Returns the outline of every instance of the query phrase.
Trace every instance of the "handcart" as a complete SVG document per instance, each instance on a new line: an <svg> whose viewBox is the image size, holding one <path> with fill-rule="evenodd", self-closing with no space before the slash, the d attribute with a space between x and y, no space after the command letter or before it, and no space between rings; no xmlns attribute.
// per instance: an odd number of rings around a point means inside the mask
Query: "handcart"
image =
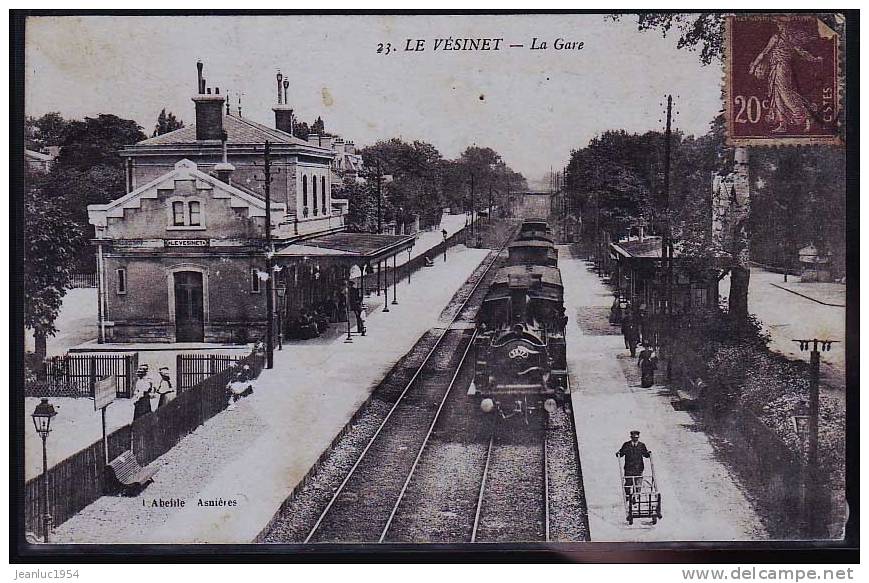
<svg viewBox="0 0 869 583"><path fill-rule="evenodd" d="M650 465L650 474L641 476L624 476L623 462L617 460L621 479L620 488L624 501L627 523L632 525L635 518L652 518L652 524L657 524L658 519L662 519L661 506L661 495L658 489L655 477L654 464L650 455L649 459Z"/></svg>

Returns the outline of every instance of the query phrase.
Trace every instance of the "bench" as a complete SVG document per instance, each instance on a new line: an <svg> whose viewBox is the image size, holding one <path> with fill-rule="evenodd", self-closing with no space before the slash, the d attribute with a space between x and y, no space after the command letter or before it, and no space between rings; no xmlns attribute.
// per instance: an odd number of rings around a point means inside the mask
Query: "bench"
<svg viewBox="0 0 869 583"><path fill-rule="evenodd" d="M125 495L136 495L152 480L158 469L152 466L142 467L131 450L127 450L109 463L106 467L106 487L111 492L119 492Z"/></svg>

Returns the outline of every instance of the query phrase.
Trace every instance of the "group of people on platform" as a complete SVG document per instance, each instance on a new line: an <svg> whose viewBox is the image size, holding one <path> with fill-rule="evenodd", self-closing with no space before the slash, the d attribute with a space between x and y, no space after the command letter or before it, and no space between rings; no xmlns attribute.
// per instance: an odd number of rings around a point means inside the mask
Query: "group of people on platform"
<svg viewBox="0 0 869 583"><path fill-rule="evenodd" d="M286 337L292 339L311 339L321 336L334 323L345 321L348 308L347 302L349 299L349 310L355 317L357 332L365 336L366 311L363 301L362 293L354 281L347 281L347 293L335 292L320 303L303 307L296 316L287 320Z"/></svg>
<svg viewBox="0 0 869 583"><path fill-rule="evenodd" d="M616 298L611 309L610 323L620 323L626 349L630 351L631 357L637 357L641 375L641 387L648 388L654 384L654 373L657 368L658 358L651 341L644 332L644 315L642 310L632 310L629 306L623 313L620 300ZM637 348L641 348L638 357Z"/></svg>
<svg viewBox="0 0 869 583"><path fill-rule="evenodd" d="M156 409L164 406L176 398L176 390L172 382L169 367L161 367L158 372L158 378L154 378L149 372L149 365L145 363L139 366L136 373L136 379L133 389L132 399L134 403L134 410L133 421L154 411L152 401L156 399Z"/></svg>

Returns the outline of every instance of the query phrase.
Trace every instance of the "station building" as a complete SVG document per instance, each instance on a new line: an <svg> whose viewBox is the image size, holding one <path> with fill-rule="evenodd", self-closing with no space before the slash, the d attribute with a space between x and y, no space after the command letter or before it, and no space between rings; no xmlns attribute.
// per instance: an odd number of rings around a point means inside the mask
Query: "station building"
<svg viewBox="0 0 869 583"><path fill-rule="evenodd" d="M287 102L287 82L279 78L274 129L242 117L240 110L232 113L224 95L207 87L198 62L197 90L193 97L196 124L127 146L120 151L126 165L126 194L106 204L88 206L89 222L95 226L98 270L99 342L197 342L244 343L263 337L268 320L266 303L267 256L271 258L277 319L290 319L297 312L338 294L347 278L369 272L413 245L414 237L345 232L346 200L331 199L335 147L293 137L293 112ZM265 154L266 143L270 151L270 217L266 217ZM266 228L270 228L271 246L266 243Z"/></svg>

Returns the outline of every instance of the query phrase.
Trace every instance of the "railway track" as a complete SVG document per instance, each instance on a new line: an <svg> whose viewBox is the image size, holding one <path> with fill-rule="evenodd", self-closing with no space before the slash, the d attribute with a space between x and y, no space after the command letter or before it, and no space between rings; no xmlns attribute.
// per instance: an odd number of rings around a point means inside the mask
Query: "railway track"
<svg viewBox="0 0 869 583"><path fill-rule="evenodd" d="M338 488L303 542L383 542L386 536L447 399L453 389L473 340L474 327L458 325L463 322L472 323L476 306L470 300L479 298L477 292L495 264L501 250L491 253L481 274L463 286L471 289L455 308L449 324L444 330Z"/></svg>
<svg viewBox="0 0 869 583"><path fill-rule="evenodd" d="M494 433L490 439L476 510L474 525L470 541L475 543L518 542L549 542L549 482L545 424L545 419L542 424L533 424L528 427L513 427L514 431Z"/></svg>
<svg viewBox="0 0 869 583"><path fill-rule="evenodd" d="M550 539L550 480L548 476L550 454L543 425L491 440L493 427L487 422L481 423L475 407L470 407L465 391L474 373L468 358L474 333L472 324L479 299L485 292L487 275L494 271L499 254L493 252L463 287L442 314L440 327L428 333L391 373L391 388L383 394L379 386L330 454L294 496L259 538L260 542L375 543L543 542ZM585 540L580 529L554 525L555 540ZM562 522L573 520L577 507L564 505L563 500L555 505ZM560 436L563 444L573 445L574 436ZM365 408L376 410L376 415L364 415ZM555 490L564 489L562 482L556 482Z"/></svg>

